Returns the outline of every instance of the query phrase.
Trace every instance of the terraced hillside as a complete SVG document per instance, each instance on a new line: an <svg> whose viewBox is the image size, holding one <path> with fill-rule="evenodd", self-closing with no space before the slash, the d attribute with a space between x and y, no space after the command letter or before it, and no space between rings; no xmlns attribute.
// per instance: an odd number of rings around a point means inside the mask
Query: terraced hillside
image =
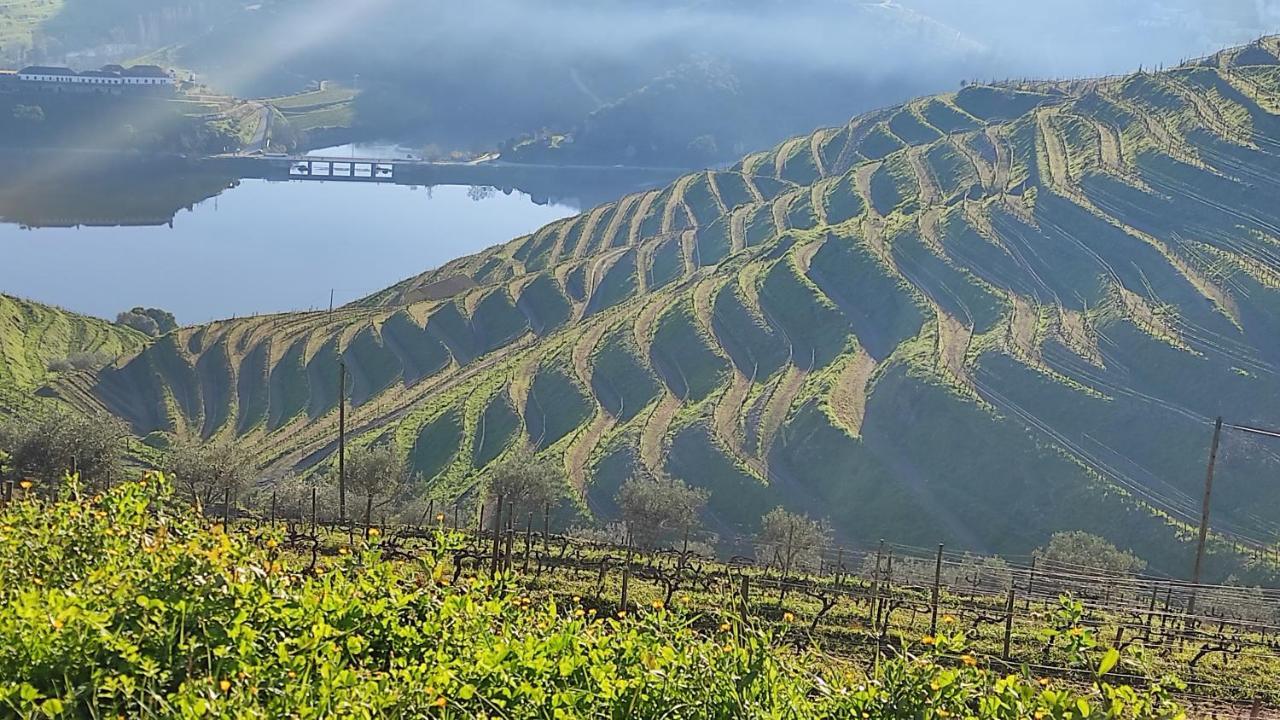
<svg viewBox="0 0 1280 720"><path fill-rule="evenodd" d="M0 294L0 420L33 407L37 401L34 392L53 377L50 365L75 356L99 356L103 365L112 358L135 355L149 338L134 330L45 305Z"/></svg>
<svg viewBox="0 0 1280 720"><path fill-rule="evenodd" d="M616 487L637 466L678 475L712 490L707 519L727 539L753 531L760 514L778 503L831 519L842 536L1022 553L1061 527L1090 529L1136 549L1160 568L1182 570L1188 524L1196 519L1211 417L1226 413L1235 422L1280 425L1280 43L1267 40L1172 70L1097 81L971 87L868 114L748 157L730 170L690 174L659 190L631 195L389 288L340 311L234 320L181 330L93 380L81 376L57 385L64 397L83 407L104 407L130 420L138 430L238 437L276 468L316 466L335 449L338 362L350 368L351 421L360 442L393 437L438 498L465 497L482 469L523 441L560 460L588 509L608 515ZM1214 500L1221 553L1228 539L1274 542L1277 526L1252 508L1276 507L1278 449L1238 444Z"/></svg>

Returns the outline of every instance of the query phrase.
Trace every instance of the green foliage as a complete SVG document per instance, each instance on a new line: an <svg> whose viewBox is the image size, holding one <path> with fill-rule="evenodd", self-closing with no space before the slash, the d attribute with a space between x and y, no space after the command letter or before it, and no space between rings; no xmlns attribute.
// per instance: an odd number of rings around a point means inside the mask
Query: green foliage
<svg viewBox="0 0 1280 720"><path fill-rule="evenodd" d="M9 471L25 479L33 480L42 488L52 487L69 472L78 470L87 483L95 487L104 486L123 477L124 438L128 437L127 427L115 418L75 413L59 409L36 416L10 420L0 427L0 451L5 453Z"/></svg>
<svg viewBox="0 0 1280 720"><path fill-rule="evenodd" d="M705 490L689 487L683 480L654 476L640 471L623 483L615 499L621 515L635 544L645 548L653 548L697 527L699 514L706 503L708 495Z"/></svg>
<svg viewBox="0 0 1280 720"><path fill-rule="evenodd" d="M1103 538L1081 531L1056 532L1050 539L1047 545L1037 550L1034 555L1049 566L1069 571L1085 567L1125 574L1140 572L1146 568L1147 564L1144 560L1129 552L1121 550Z"/></svg>
<svg viewBox="0 0 1280 720"><path fill-rule="evenodd" d="M487 507L496 508L498 499L502 499L504 513L514 518L517 525L531 512L540 517L549 505L556 505L568 489L563 466L547 458L536 456L526 448L521 448L513 453L496 466L485 473L485 503Z"/></svg>
<svg viewBox="0 0 1280 720"><path fill-rule="evenodd" d="M1081 647L1082 656L1096 657L1097 687L1083 688L982 668L960 632L929 638L922 650L883 661L869 675L815 652L795 652L783 635L715 613L707 619L661 609L608 619L577 602L533 601L504 581L469 580L454 587L443 558L429 555L409 564L383 560L376 537L359 552L325 559L310 572L296 572L271 535L229 534L176 505L165 477L153 476L86 499L68 487L57 504L19 501L0 513L0 709L14 718L125 717L522 717L733 718L868 717L886 720L959 717L1000 720L1040 717L1060 720L1179 719L1184 716L1168 694L1169 683L1155 683L1141 690L1107 683L1106 670L1118 660L1110 651Z"/></svg>
<svg viewBox="0 0 1280 720"><path fill-rule="evenodd" d="M210 507L225 500L229 494L232 499L245 493L254 477L254 468L251 456L233 443L224 440L203 443L187 438L180 438L172 444L165 456L162 466L174 481L175 486L186 501L198 507Z"/></svg>
<svg viewBox="0 0 1280 720"><path fill-rule="evenodd" d="M759 561L792 571L808 568L816 568L821 560L823 551L830 542L832 533L829 523L811 518L807 515L788 511L782 507L776 507L762 518L756 556Z"/></svg>

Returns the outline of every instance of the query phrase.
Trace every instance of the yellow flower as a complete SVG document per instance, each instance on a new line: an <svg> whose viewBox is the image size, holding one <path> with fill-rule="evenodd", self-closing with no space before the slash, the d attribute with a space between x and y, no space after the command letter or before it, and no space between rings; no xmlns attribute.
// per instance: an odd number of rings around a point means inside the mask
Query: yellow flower
<svg viewBox="0 0 1280 720"><path fill-rule="evenodd" d="M278 542L274 539L269 539L266 544L267 549L274 549L278 546Z"/></svg>
<svg viewBox="0 0 1280 720"><path fill-rule="evenodd" d="M721 624L719 628L721 632L729 632L731 628L730 624L726 622Z"/></svg>
<svg viewBox="0 0 1280 720"><path fill-rule="evenodd" d="M1050 684L1050 680L1047 678L1038 678L1038 682L1041 686L1046 687Z"/></svg>
<svg viewBox="0 0 1280 720"><path fill-rule="evenodd" d="M577 608L574 612L575 617L580 617L578 618L584 617L585 613L582 608Z"/></svg>
<svg viewBox="0 0 1280 720"><path fill-rule="evenodd" d="M656 610L660 610L665 606L661 600L654 600L650 605Z"/></svg>
<svg viewBox="0 0 1280 720"><path fill-rule="evenodd" d="M787 623L791 623L795 620L793 613L788 611L783 614L783 621Z"/></svg>
<svg viewBox="0 0 1280 720"><path fill-rule="evenodd" d="M933 636L929 635L924 635L921 640L922 644L927 646L931 646L935 644L936 640Z"/></svg>
<svg viewBox="0 0 1280 720"><path fill-rule="evenodd" d="M617 617L620 618L624 618L626 615L626 610L619 610L617 613Z"/></svg>
<svg viewBox="0 0 1280 720"><path fill-rule="evenodd" d="M443 708L448 703L445 697L441 696L436 699L433 703L435 707Z"/></svg>
<svg viewBox="0 0 1280 720"><path fill-rule="evenodd" d="M952 615L948 614L943 616L942 622L946 624L953 624L957 622L957 618Z"/></svg>
<svg viewBox="0 0 1280 720"><path fill-rule="evenodd" d="M936 711L936 715L941 718L949 717L950 713L944 708L938 708Z"/></svg>
<svg viewBox="0 0 1280 720"><path fill-rule="evenodd" d="M64 626L63 620L55 618L52 622L52 627L56 630L61 630Z"/></svg>
<svg viewBox="0 0 1280 720"><path fill-rule="evenodd" d="M961 657L961 660L964 665L971 667L977 666L977 661L975 657L971 655L967 654Z"/></svg>
<svg viewBox="0 0 1280 720"><path fill-rule="evenodd" d="M378 528L370 528L369 533L370 537L378 537L381 533Z"/></svg>
<svg viewBox="0 0 1280 720"><path fill-rule="evenodd" d="M437 522L443 522L446 516L442 513L438 514L437 513L436 518L435 518Z"/></svg>
<svg viewBox="0 0 1280 720"><path fill-rule="evenodd" d="M573 602L578 603L582 602L581 601L581 597L577 595L576 594L573 598Z"/></svg>
<svg viewBox="0 0 1280 720"><path fill-rule="evenodd" d="M229 680L224 679L219 682L219 687L223 693L229 692L232 684Z"/></svg>
<svg viewBox="0 0 1280 720"><path fill-rule="evenodd" d="M1034 714L1034 720L1042 720L1045 718L1046 714L1044 710L1037 710Z"/></svg>
<svg viewBox="0 0 1280 720"><path fill-rule="evenodd" d="M26 490L30 489L33 485L32 481L24 479L19 483L20 489Z"/></svg>

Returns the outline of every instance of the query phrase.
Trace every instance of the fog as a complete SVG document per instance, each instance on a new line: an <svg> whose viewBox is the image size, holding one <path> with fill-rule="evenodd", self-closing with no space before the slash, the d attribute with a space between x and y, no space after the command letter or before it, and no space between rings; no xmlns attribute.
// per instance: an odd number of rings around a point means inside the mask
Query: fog
<svg viewBox="0 0 1280 720"><path fill-rule="evenodd" d="M211 86L241 96L268 97L295 92L323 79L360 88L353 139L389 140L450 150L486 151L530 137L571 136L574 162L694 165L721 162L821 125L839 124L862 112L930 93L952 90L963 80L1096 76L1173 64L1280 29L1280 0L797 0L260 0L154 0L162 7L140 15L137 0L92 0L97 18L120 4L116 26L103 23L101 42L131 40L130 27L169 27L152 16L195 18L160 37L145 37L175 66L194 70ZM69 0L60 22L71 21L88 0Z"/></svg>

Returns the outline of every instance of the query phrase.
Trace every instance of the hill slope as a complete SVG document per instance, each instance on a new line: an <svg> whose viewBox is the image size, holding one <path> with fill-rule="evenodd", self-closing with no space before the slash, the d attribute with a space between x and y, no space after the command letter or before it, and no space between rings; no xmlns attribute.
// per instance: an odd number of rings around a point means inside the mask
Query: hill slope
<svg viewBox="0 0 1280 720"><path fill-rule="evenodd" d="M0 294L0 419L32 407L35 402L33 392L54 376L50 365L77 355L102 357L102 365L114 358L135 354L142 349L148 338L135 330L37 303Z"/></svg>
<svg viewBox="0 0 1280 720"><path fill-rule="evenodd" d="M778 503L832 519L841 536L1024 553L1059 528L1087 528L1138 550L1160 568L1181 570L1187 559L1186 525L1196 519L1211 417L1223 413L1236 422L1280 425L1280 203L1280 48L1270 39L1180 68L1103 81L973 87L868 114L746 158L730 170L691 174L663 189L629 196L394 286L340 311L240 319L181 330L95 380L60 383L62 396L83 407L104 407L132 421L140 434L159 430L239 438L275 467L313 467L334 451L338 361L350 368L351 423L361 441L393 437L438 497L458 497L475 486L478 472L523 440L560 459L590 509L607 515L617 485L636 466L675 474L712 490L707 519L727 538L753 531L761 513ZM1276 528L1249 509L1280 500L1280 485L1249 481L1274 472L1277 450L1230 442L1231 476L1214 495L1220 536L1271 542Z"/></svg>

